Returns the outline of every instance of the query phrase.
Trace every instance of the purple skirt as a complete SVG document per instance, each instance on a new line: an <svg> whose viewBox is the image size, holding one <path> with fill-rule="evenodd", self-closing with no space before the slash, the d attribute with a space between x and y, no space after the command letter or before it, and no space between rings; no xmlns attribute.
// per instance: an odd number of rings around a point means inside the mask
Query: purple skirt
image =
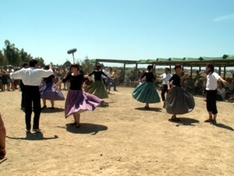
<svg viewBox="0 0 234 176"><path fill-rule="evenodd" d="M89 110L90 111L92 111L104 100L100 99L94 95L93 95L82 90L73 90L69 89L66 99L65 106L65 116L66 118L72 114L77 113L78 113Z"/></svg>
<svg viewBox="0 0 234 176"><path fill-rule="evenodd" d="M40 91L41 97L42 98L48 100L65 100L63 93L61 92L59 88L56 87L56 88L53 87L53 83L45 83L47 84L43 84L39 91Z"/></svg>

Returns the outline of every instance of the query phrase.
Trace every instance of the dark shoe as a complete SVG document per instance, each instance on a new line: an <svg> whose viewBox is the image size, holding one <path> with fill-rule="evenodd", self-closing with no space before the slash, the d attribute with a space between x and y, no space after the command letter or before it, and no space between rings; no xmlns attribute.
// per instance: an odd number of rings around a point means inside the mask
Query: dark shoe
<svg viewBox="0 0 234 176"><path fill-rule="evenodd" d="M210 122L214 125L218 124L216 123L218 122L214 119Z"/></svg>
<svg viewBox="0 0 234 176"><path fill-rule="evenodd" d="M50 107L49 109L56 109L54 107Z"/></svg>
<svg viewBox="0 0 234 176"><path fill-rule="evenodd" d="M47 108L47 106L44 106L41 108L42 110Z"/></svg>
<svg viewBox="0 0 234 176"><path fill-rule="evenodd" d="M81 125L80 124L76 124L76 128L80 128Z"/></svg>
<svg viewBox="0 0 234 176"><path fill-rule="evenodd" d="M176 122L180 121L180 119L176 117L171 118L171 121L175 121Z"/></svg>
<svg viewBox="0 0 234 176"><path fill-rule="evenodd" d="M100 104L102 107L106 107L110 105L109 104L105 102L103 102Z"/></svg>
<svg viewBox="0 0 234 176"><path fill-rule="evenodd" d="M149 106L145 106L145 109L148 110L150 109Z"/></svg>
<svg viewBox="0 0 234 176"><path fill-rule="evenodd" d="M203 122L210 123L212 122L212 119L210 118L206 120Z"/></svg>
<svg viewBox="0 0 234 176"><path fill-rule="evenodd" d="M41 133L41 130L39 129L33 129L33 132L40 133Z"/></svg>

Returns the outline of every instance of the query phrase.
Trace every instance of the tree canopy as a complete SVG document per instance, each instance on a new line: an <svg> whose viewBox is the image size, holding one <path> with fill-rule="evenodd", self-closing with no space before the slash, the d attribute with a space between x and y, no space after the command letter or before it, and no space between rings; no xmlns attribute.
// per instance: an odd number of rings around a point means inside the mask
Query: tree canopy
<svg viewBox="0 0 234 176"><path fill-rule="evenodd" d="M29 55L22 47L22 49L18 49L15 45L16 44L11 43L9 40L5 40L4 45L5 43L5 45L3 49L4 50L0 50L0 66L12 65L13 66L21 66L23 62L28 62L32 59L34 59L38 60L40 66L44 66L44 62L43 58L39 57L33 58L30 53Z"/></svg>

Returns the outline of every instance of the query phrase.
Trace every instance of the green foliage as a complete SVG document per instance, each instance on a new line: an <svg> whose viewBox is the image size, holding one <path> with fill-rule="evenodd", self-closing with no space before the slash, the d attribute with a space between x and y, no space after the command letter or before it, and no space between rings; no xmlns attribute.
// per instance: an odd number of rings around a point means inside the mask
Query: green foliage
<svg viewBox="0 0 234 176"><path fill-rule="evenodd" d="M88 74L92 72L94 68L94 65L88 57L87 55L83 61L81 61L81 65L82 69L86 75L87 74Z"/></svg>
<svg viewBox="0 0 234 176"><path fill-rule="evenodd" d="M2 52L0 49L0 66L10 65L15 66L20 66L25 62L29 62L33 57L25 51L24 51L23 47L20 51L15 45L16 44L12 44L9 40L5 40L4 45L5 43L5 47L4 47ZM38 60L40 66L45 66L43 58L37 57L39 58L34 58Z"/></svg>

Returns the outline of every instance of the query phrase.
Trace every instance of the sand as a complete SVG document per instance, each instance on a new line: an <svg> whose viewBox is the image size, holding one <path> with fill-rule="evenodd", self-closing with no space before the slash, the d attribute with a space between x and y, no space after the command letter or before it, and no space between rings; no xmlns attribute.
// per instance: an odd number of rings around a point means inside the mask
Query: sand
<svg viewBox="0 0 234 176"><path fill-rule="evenodd" d="M52 110L47 109L42 112L41 117L40 126L43 134L32 134L28 135L25 133L24 114L20 109L20 104L21 94L19 90L8 92L0 92L1 107L1 111L7 132L6 145L7 143L7 159L0 164L0 176L26 176L30 175L43 176L94 176L139 176L208 176L234 176L234 104L223 102L217 102L219 112L218 117L218 124L215 126L203 122L207 118L204 97L195 97L196 107L191 113L177 116L183 119L178 123L167 121L170 117L162 107L162 102L155 104L150 104L151 109L147 111L143 108L144 104L138 102L132 98L131 93L134 88L119 87L117 92L112 92L106 101L109 102L109 107L98 107L95 111L82 113L81 118L81 128L78 129L68 124L74 121L72 117L64 119L64 101L59 101L55 102L56 109ZM50 102L47 102L47 106L50 106ZM62 91L66 95L66 91Z"/></svg>

